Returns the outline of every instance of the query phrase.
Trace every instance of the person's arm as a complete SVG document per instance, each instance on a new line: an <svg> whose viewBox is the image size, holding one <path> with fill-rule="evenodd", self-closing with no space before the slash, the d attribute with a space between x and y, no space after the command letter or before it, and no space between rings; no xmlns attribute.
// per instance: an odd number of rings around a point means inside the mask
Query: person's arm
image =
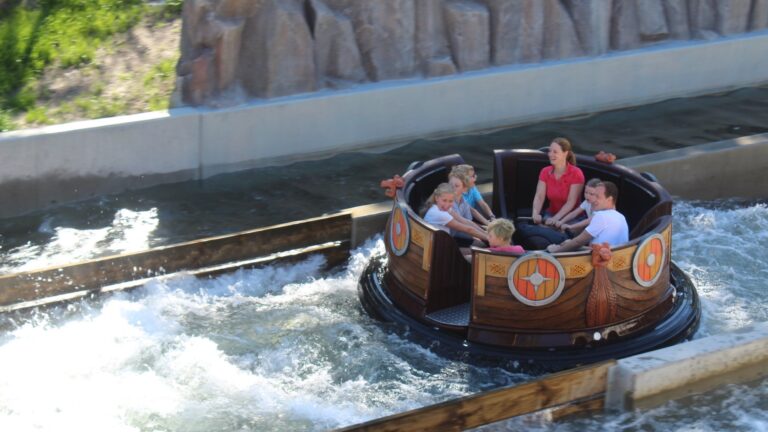
<svg viewBox="0 0 768 432"><path fill-rule="evenodd" d="M547 187L545 182L538 180L537 186L535 195L532 206L532 219L535 224L540 224L542 221L541 211L546 197L546 191Z"/></svg>
<svg viewBox="0 0 768 432"><path fill-rule="evenodd" d="M561 220L561 218L572 210L577 204L579 200L579 197L583 195L583 190L584 184L572 184L569 189L568 198L566 202L558 212L558 213L551 218L552 222L547 224L553 225L557 222Z"/></svg>
<svg viewBox="0 0 768 432"><path fill-rule="evenodd" d="M485 218L481 212L476 209L472 207L470 207L471 212L474 220L478 221L480 224L484 225L488 225L489 221Z"/></svg>
<svg viewBox="0 0 768 432"><path fill-rule="evenodd" d="M487 215L489 220L491 220L495 219L495 216L492 211L490 207L481 197L479 201L478 200L478 204L481 208L485 216L486 215Z"/></svg>
<svg viewBox="0 0 768 432"><path fill-rule="evenodd" d="M558 245L549 245L546 250L551 253L566 252L576 250L583 246L589 245L593 237L586 229L576 237L572 239L567 240Z"/></svg>
<svg viewBox="0 0 768 432"><path fill-rule="evenodd" d="M566 215L559 221L554 225L558 228L565 229L564 226L567 222L577 217L580 213L584 211L581 207L581 205Z"/></svg>
<svg viewBox="0 0 768 432"><path fill-rule="evenodd" d="M560 228L564 231L568 229L572 230L576 229L576 230L585 228L589 223L592 219L584 219L584 220L577 222L573 224L563 224Z"/></svg>
<svg viewBox="0 0 768 432"><path fill-rule="evenodd" d="M464 223L455 218L445 225L456 231L460 231L487 242L488 240L487 234L480 229L472 225Z"/></svg>
<svg viewBox="0 0 768 432"><path fill-rule="evenodd" d="M455 208L452 208L448 210L449 214L455 219L453 220L458 220L459 222L476 228L477 229L482 231L482 228L477 224L471 220L468 219L464 217L458 212L457 212Z"/></svg>

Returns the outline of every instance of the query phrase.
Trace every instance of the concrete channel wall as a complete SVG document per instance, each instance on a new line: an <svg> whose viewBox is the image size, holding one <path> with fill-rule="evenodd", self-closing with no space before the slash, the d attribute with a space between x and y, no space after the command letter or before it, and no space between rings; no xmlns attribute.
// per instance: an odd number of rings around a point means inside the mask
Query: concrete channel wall
<svg viewBox="0 0 768 432"><path fill-rule="evenodd" d="M168 182L207 178L212 175L254 167L322 157L345 151L380 148L409 140L505 126L649 103L675 97L690 96L768 83L768 31L712 41L683 42L596 57L521 66L501 67L455 76L425 80L416 79L361 85L352 89L272 99L221 110L187 108L69 124L0 134L0 158L4 164L0 174L0 218L17 215L54 204Z"/></svg>
<svg viewBox="0 0 768 432"><path fill-rule="evenodd" d="M756 323L726 334L712 336L619 360L609 371L606 392L605 409L613 411L618 411L652 407L673 399L705 391L724 384L753 381L768 375L768 323Z"/></svg>

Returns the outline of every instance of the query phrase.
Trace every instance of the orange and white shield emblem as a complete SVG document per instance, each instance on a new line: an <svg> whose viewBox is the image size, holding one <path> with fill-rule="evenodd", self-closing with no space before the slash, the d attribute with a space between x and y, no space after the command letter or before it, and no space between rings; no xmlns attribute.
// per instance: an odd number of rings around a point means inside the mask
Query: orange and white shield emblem
<svg viewBox="0 0 768 432"><path fill-rule="evenodd" d="M402 256L407 252L410 241L410 228L406 209L396 203L392 210L391 223L389 231L390 245L392 252L397 256Z"/></svg>
<svg viewBox="0 0 768 432"><path fill-rule="evenodd" d="M633 275L637 283L644 287L649 287L655 284L659 278L665 265L667 250L666 244L663 237L659 234L653 234L642 241L635 252L633 259Z"/></svg>
<svg viewBox="0 0 768 432"><path fill-rule="evenodd" d="M559 297L563 290L565 282L565 273L561 264L552 255L541 253L534 253L524 256L517 260L510 266L507 277L510 291L520 302L530 306L542 306L553 302Z"/></svg>

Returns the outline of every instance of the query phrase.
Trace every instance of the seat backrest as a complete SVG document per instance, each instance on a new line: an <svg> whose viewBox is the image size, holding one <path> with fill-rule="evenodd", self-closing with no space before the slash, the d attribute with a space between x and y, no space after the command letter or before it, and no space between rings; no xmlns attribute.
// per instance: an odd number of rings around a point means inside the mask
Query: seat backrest
<svg viewBox="0 0 768 432"><path fill-rule="evenodd" d="M519 217L528 217L531 213L531 205L535 194L536 184L540 170L549 164L545 154L535 150L494 150L494 157L493 195L492 202L493 210L496 215L514 220Z"/></svg>
<svg viewBox="0 0 768 432"><path fill-rule="evenodd" d="M453 154L429 161L408 171L404 176L405 183L404 190L406 201L411 208L415 213L419 214L424 204L434 191L439 184L448 181L447 177L452 167L456 165L463 164L464 160L457 154Z"/></svg>
<svg viewBox="0 0 768 432"><path fill-rule="evenodd" d="M630 238L642 233L650 223L662 215L671 214L671 197L660 185L643 177L633 170L620 165L606 164L585 156L577 156L577 165L583 172L586 180L597 178L615 183L620 191L616 209L625 216L631 232ZM540 170L550 164L546 153L536 150L523 151L517 150L495 150L494 155L494 186L493 203L494 211L501 216L513 219L530 216L532 204Z"/></svg>

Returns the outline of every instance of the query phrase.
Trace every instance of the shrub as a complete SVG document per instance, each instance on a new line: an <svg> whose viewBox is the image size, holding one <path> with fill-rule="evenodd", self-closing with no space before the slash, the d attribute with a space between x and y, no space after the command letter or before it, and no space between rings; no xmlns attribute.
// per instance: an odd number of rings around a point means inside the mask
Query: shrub
<svg viewBox="0 0 768 432"><path fill-rule="evenodd" d="M0 132L3 132L11 130L15 128L9 112L5 110L0 109Z"/></svg>

